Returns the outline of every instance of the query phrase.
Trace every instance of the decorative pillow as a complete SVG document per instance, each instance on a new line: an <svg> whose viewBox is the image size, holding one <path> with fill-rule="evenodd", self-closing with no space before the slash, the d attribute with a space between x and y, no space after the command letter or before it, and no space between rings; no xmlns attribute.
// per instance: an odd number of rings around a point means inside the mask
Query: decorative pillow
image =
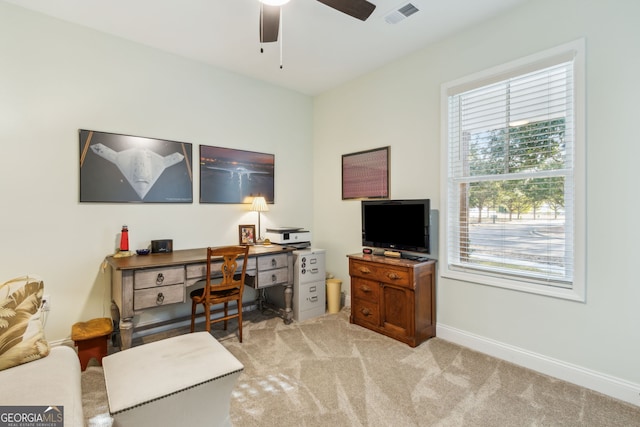
<svg viewBox="0 0 640 427"><path fill-rule="evenodd" d="M23 276L8 281L0 286L0 370L5 369L45 357L49 354L50 347L44 336L44 327L41 317L41 303L44 291L44 284L41 279L31 276Z"/></svg>

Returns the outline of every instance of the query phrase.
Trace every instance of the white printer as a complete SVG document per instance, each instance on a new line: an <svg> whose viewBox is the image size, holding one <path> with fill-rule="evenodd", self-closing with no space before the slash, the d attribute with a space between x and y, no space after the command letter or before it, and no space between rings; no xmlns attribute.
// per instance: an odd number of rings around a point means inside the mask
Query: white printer
<svg viewBox="0 0 640 427"><path fill-rule="evenodd" d="M311 233L301 228L291 227L278 227L274 228L266 228L265 238L276 244L294 246L300 248L305 248L310 246L311 242Z"/></svg>

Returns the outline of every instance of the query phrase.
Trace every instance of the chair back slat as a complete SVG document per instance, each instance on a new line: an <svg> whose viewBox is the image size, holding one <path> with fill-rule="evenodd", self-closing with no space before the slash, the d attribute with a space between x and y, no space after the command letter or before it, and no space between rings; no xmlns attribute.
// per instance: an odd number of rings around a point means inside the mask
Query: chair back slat
<svg viewBox="0 0 640 427"><path fill-rule="evenodd" d="M249 249L248 246L230 246L228 247L211 247L207 248L207 282L206 287L211 290L220 291L228 289L240 288L242 294L245 280L248 253ZM212 264L218 263L221 256L223 261L218 272L212 272ZM239 262L239 257L242 261L242 267L239 276L237 273ZM219 283L212 282L212 278L220 277L221 275L222 279Z"/></svg>

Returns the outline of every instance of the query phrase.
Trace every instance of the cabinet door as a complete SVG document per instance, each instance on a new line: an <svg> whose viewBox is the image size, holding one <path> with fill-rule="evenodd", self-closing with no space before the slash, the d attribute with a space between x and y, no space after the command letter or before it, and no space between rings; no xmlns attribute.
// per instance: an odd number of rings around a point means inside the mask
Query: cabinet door
<svg viewBox="0 0 640 427"><path fill-rule="evenodd" d="M414 303L413 292L407 288L399 287L383 284L381 292L381 308L382 313L381 326L388 332L399 337L409 337L413 336L414 328L413 319Z"/></svg>

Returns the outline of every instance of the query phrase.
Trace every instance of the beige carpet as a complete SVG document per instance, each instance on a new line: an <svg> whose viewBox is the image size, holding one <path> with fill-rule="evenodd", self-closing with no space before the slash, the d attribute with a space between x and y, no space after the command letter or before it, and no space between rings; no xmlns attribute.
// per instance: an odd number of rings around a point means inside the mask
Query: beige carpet
<svg viewBox="0 0 640 427"><path fill-rule="evenodd" d="M285 325L280 319L254 311L245 315L243 344L239 344L234 330L230 335L221 330L221 324L216 324L213 335L246 366L232 395L231 418L234 426L523 426L640 426L640 408L435 338L414 349L406 345L349 323L346 309L340 313ZM85 396L85 414L89 425L99 426L107 406L100 367L92 366L83 375L83 388Z"/></svg>

